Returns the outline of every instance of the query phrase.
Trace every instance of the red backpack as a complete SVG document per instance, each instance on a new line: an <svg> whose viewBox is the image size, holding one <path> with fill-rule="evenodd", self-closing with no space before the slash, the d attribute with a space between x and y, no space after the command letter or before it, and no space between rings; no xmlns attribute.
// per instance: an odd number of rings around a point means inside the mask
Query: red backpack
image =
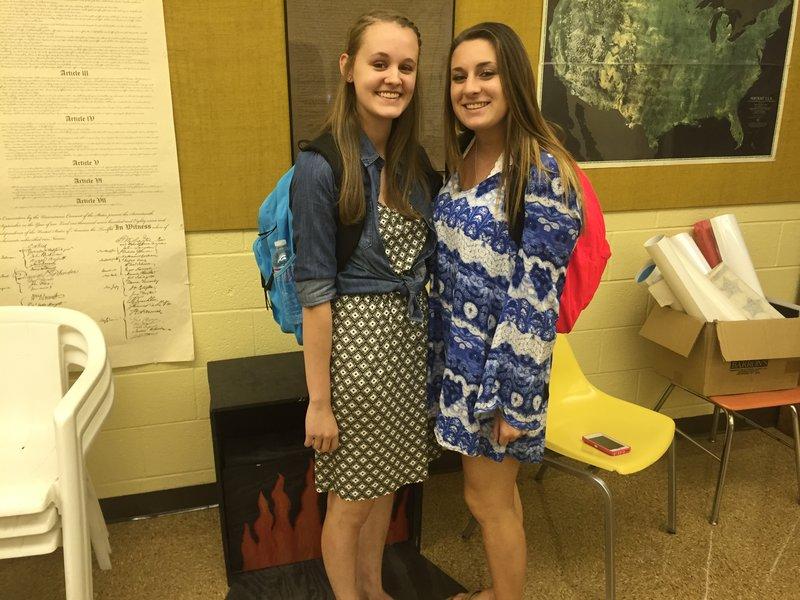
<svg viewBox="0 0 800 600"><path fill-rule="evenodd" d="M556 328L558 333L570 333L581 312L589 304L597 289L607 262L611 255L610 247L606 239L606 233L603 215L597 196L589 180L583 171L578 168L577 170L583 190L582 200L585 223L581 234L578 239L567 267L565 284L560 301L560 310Z"/></svg>
<svg viewBox="0 0 800 600"><path fill-rule="evenodd" d="M556 329L558 333L570 333L581 312L587 307L598 287L607 262L611 255L610 247L606 239L606 233L603 215L597 196L588 178L576 164L576 169L583 191L582 198L584 222L583 230L578 239L567 267L565 284L560 301L560 309ZM520 245L524 220L524 212L521 218L517 219L516 225L511 232L512 238ZM459 135L459 145L461 153L465 152L472 138L472 133L468 131ZM519 208L524 211L524 203Z"/></svg>

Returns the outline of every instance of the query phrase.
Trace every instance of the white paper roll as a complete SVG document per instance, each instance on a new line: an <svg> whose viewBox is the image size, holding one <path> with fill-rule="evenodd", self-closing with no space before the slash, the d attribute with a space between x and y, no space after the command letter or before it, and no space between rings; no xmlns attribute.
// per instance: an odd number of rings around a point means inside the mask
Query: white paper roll
<svg viewBox="0 0 800 600"><path fill-rule="evenodd" d="M661 307L670 307L674 310L685 312L683 307L675 296L667 283L664 279L661 279L648 287L648 291L651 295Z"/></svg>
<svg viewBox="0 0 800 600"><path fill-rule="evenodd" d="M707 275L711 270L711 268L692 237L687 233L679 233L670 238L677 251L681 253L683 258L690 261L703 275Z"/></svg>
<svg viewBox="0 0 800 600"><path fill-rule="evenodd" d="M762 297L764 293L757 276L750 256L734 214L724 214L710 219L711 226L715 237L722 261L750 287Z"/></svg>
<svg viewBox="0 0 800 600"><path fill-rule="evenodd" d="M638 271L635 277L636 284L650 285L662 278L654 262L649 261Z"/></svg>
<svg viewBox="0 0 800 600"><path fill-rule="evenodd" d="M677 251L669 238L659 234L643 244L674 294L683 306L687 313L707 321L719 320L724 321L747 320L746 315L732 304L690 261L682 259L681 254Z"/></svg>
<svg viewBox="0 0 800 600"><path fill-rule="evenodd" d="M635 278L636 282L647 287L648 291L651 295L661 307L665 307L669 306L675 310L685 312L683 307L672 292L667 283L663 278L657 266L653 262L649 262L640 269Z"/></svg>
<svg viewBox="0 0 800 600"><path fill-rule="evenodd" d="M710 271L709 278L715 286L751 319L767 319L784 318L782 314L772 307L766 299L758 294L751 288L735 273L723 262Z"/></svg>

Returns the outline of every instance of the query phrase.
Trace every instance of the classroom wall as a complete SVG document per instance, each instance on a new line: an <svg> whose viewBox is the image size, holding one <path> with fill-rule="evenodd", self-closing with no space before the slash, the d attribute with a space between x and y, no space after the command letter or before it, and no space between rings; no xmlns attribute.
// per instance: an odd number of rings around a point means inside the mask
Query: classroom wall
<svg viewBox="0 0 800 600"><path fill-rule="evenodd" d="M258 275L250 250L255 231L187 233L187 245L196 357L193 363L147 365L115 370L116 397L114 406L88 457L90 470L100 497L111 497L213 482L215 478L208 413L210 399L206 371L207 361L297 350L292 337L280 332L265 309ZM651 370L650 343L636 333L646 317L648 294L631 279L647 257L641 243L654 234L683 232L698 219L730 211L737 215L766 294L784 299L797 300L800 277L800 202L721 208L609 213L606 218L613 255L595 299L569 337L582 366L594 384L611 394L648 406L654 404L665 382ZM675 418L707 413L709 405L684 393L675 392L664 411Z"/></svg>
<svg viewBox="0 0 800 600"><path fill-rule="evenodd" d="M250 251L254 230L190 232L186 235L196 355L194 363L160 364L115 370L116 397L114 406L89 455L89 465L99 497L111 497L213 482L215 477L208 415L210 399L206 371L207 361L297 350L292 337L280 332L265 309L258 274ZM774 181L767 177L750 177L766 192L748 199L747 205L715 208L654 210L608 213L606 218L613 255L596 297L569 338L583 368L595 385L622 398L652 407L665 383L651 371L650 343L637 335L648 309L648 294L631 279L647 258L641 243L656 233L678 233L699 219L731 211L737 215L765 291L771 296L797 301L800 276L800 192L787 204L763 204L778 199L767 192ZM216 78L204 76L187 82L180 67L187 58L182 35L198 40L192 29L221 31L235 40L236 23L213 18L190 3L169 2L165 4L171 54L176 129L183 144L179 143L185 211L190 217L197 203L191 178L186 177L187 165L204 168L207 160L202 137L210 131L196 130L196 121L180 100L218 98L204 94L202 86L214 84ZM501 19L519 32L535 64L538 56L542 0L504 0L500 4L471 0L455 0L455 31L484 20ZM281 58L284 48L282 27L283 3L276 0L255 5L242 1L235 12L259 33L256 51ZM276 88L269 77L283 73L272 62L254 61L256 70L268 66L269 74L258 70L236 81L267 86L252 88L271 110L286 103L283 89ZM665 205L683 179L657 171L650 188L641 187L642 205ZM707 413L708 404L677 390L664 410L675 418ZM605 206L620 206L621 194L631 194L608 169L594 173ZM228 87L227 64L203 44L193 51L212 53L207 62L214 69L224 68L225 77L218 77ZM249 157L282 173L281 161L266 161L245 142ZM230 212L230 202L221 195L202 211ZM784 120L782 139L795 139L795 121ZM288 128L269 147L288 150ZM725 189L712 182L704 187L709 196L725 196ZM724 165L726 186L742 182L727 175L741 166ZM239 51L223 37L222 52ZM237 120L235 141L240 144L241 123ZM277 35L264 37L261 32L272 27ZM214 217L214 226L225 228L224 220ZM646 174L648 167L637 167L637 173ZM216 182L223 190L228 181ZM208 105L230 106L222 101ZM258 125L271 127L266 120Z"/></svg>

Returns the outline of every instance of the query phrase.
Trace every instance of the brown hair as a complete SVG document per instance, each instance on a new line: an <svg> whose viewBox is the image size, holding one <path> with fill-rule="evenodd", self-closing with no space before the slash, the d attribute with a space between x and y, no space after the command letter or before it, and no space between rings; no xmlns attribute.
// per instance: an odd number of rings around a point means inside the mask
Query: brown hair
<svg viewBox="0 0 800 600"><path fill-rule="evenodd" d="M357 114L354 84L347 81L343 74L338 84L334 102L323 127L323 131L330 131L342 156L342 174L339 195L339 215L341 223L350 224L363 220L365 216L365 203L360 154L360 141L361 127ZM388 206L410 218L419 217L410 205L409 199L415 182L427 190L427 184L420 158L419 133L420 94L418 81L409 104L400 116L393 121L386 151L386 196L384 200ZM361 46L364 32L371 25L382 22L393 23L409 28L415 33L420 49L422 44L419 30L412 21L394 12L376 10L360 16L348 32L345 52L348 56L344 71L348 73Z"/></svg>
<svg viewBox="0 0 800 600"><path fill-rule="evenodd" d="M465 41L483 39L492 44L496 52L501 85L508 105L506 124L502 186L505 191L504 203L510 230L514 229L518 215L523 214L524 196L532 163L541 174L548 174L542 163L541 151L549 152L557 162L563 187L563 197L566 202L571 190L580 195L580 188L575 161L558 138L552 125L542 116L536 97L535 81L531 64L522 42L516 33L506 25L494 22L484 22L464 30L452 42L448 59L448 70L454 50ZM455 172L460 165L462 158L458 137L466 131L456 117L450 98L451 79L448 75L445 89L445 128L446 160L449 173Z"/></svg>

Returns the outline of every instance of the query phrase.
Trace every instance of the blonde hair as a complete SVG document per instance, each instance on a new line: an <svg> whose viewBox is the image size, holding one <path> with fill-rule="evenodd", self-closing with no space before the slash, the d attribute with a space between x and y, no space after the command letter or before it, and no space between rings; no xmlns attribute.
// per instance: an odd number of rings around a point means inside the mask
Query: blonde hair
<svg viewBox="0 0 800 600"><path fill-rule="evenodd" d="M572 190L579 196L581 188L577 174L577 165L555 133L554 126L542 116L536 97L535 81L531 64L522 42L513 29L501 23L485 22L466 29L453 40L448 59L448 69L454 52L461 43L471 40L482 39L492 44L496 52L501 85L508 105L506 124L502 186L505 191L504 202L510 230L514 231L519 215L523 215L524 197L532 164L536 166L540 174L550 175L542 164L541 151L550 152L558 165L565 203ZM462 160L459 136L467 131L459 122L453 109L450 97L451 80L448 75L445 92L445 128L446 160L449 173L456 172Z"/></svg>
<svg viewBox="0 0 800 600"><path fill-rule="evenodd" d="M333 105L323 127L323 131L330 131L341 154L342 160L342 173L339 195L339 212L340 222L351 225L364 219L366 209L360 157L360 143L361 127L356 110L357 102L354 86L343 74L339 81ZM385 204L409 218L419 218L409 201L415 182L427 190L427 184L420 158L419 133L419 80L409 104L400 116L393 121L386 149L386 191ZM419 30L412 21L394 12L376 10L363 15L355 22L348 32L345 52L348 56L343 73L349 72L362 43L364 32L372 25L378 23L395 23L415 32L420 49L422 44Z"/></svg>

